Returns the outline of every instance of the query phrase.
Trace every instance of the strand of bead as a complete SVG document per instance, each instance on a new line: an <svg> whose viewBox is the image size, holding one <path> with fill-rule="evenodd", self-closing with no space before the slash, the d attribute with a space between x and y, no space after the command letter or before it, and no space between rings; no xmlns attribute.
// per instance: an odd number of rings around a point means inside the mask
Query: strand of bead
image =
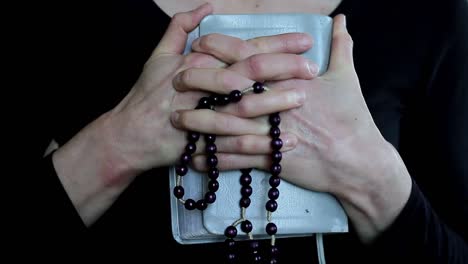
<svg viewBox="0 0 468 264"><path fill-rule="evenodd" d="M281 132L279 128L280 123L281 119L278 113L269 115L269 122L271 126L270 132L270 136L272 137L271 145L272 151L271 157L272 163L270 170L271 175L269 180L270 188L268 192L269 201L265 205L267 213L267 220L268 222L265 228L266 233L271 236L271 242L269 248L269 264L276 264L277 262L278 249L275 243L277 228L276 224L272 222L272 213L276 211L278 207L277 199L279 198L279 192L278 187L281 181L279 176L282 169L280 163L282 156L280 150L284 144L280 138Z"/></svg>
<svg viewBox="0 0 468 264"><path fill-rule="evenodd" d="M216 156L217 148L215 144L216 135L208 134L204 136L206 144L205 151L207 155L206 164L208 168L208 176L210 180L208 183L208 191L203 198L196 201L193 199L183 199L185 191L182 185L182 178L188 173L188 166L192 160L192 155L196 150L196 143L200 137L200 133L191 131L187 135L188 143L185 148L185 152L181 156L179 160L180 164L176 166L177 181L173 191L174 196L182 203L187 210L204 210L216 200L216 192L219 188L219 184L217 180L219 176L219 171L217 168L218 160ZM275 235L277 231L277 227L271 220L272 213L277 209L278 205L276 201L279 196L279 191L277 188L280 183L279 175L281 171L281 167L280 163L282 156L280 150L283 144L279 137L281 133L279 129L280 119L279 114L276 113L269 116L270 130L272 152L272 165L270 169L271 175L269 182L271 188L268 193L269 200L265 205L267 212L267 218L266 233L271 236L271 241L269 249L269 263L277 263L277 257L278 249L275 244ZM240 179L242 197L239 202L241 209L241 217L232 224L226 228L224 234L226 237L225 243L228 250L227 259L228 263L233 263L237 260L235 252L236 244L234 239L237 235L237 225L241 224L241 230L248 235L250 241L249 245L252 251L252 260L257 263L262 261L262 257L259 251L259 241L254 241L252 235L253 225L246 217L246 210L249 206L251 202L250 197L253 191L250 185L252 181L250 173L252 169L243 169ZM259 94L269 89L259 82L255 82L252 86L242 91L236 90L232 91L229 95L214 94L209 97L204 97L200 99L196 109L210 109L214 110L215 106L222 106L232 103L239 102L245 93L252 92Z"/></svg>

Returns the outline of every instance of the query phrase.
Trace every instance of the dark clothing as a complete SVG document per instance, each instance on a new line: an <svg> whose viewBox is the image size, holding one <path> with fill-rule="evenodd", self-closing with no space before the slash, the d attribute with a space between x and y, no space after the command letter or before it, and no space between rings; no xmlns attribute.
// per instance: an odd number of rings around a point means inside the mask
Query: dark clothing
<svg viewBox="0 0 468 264"><path fill-rule="evenodd" d="M345 0L331 15L342 13L346 14L348 29L355 43L354 50L355 64L365 99L376 124L385 138L398 149L414 181L410 199L393 225L370 246L364 246L357 239L353 229L349 234L325 235L325 248L327 263L343 263L340 258L352 263L407 263L413 258L419 263L468 263L468 6L466 0L437 1L358 1ZM52 50L50 59L56 63L53 75L45 77L51 90L52 110L42 117L45 125L39 132L42 149L54 138L62 145L88 123L117 104L128 92L138 77L144 64L162 36L171 19L150 0L113 0L111 32L105 28L109 24L96 24L94 30L105 36L112 34L111 43L101 42L102 36L95 38L79 27L68 28L74 35L71 39L58 42L67 46ZM180 246L173 240L170 230L169 197L167 170L163 168L140 175L96 224L86 231L55 175L50 160L46 159L43 163L38 191L32 206L41 204L41 223L51 230L57 230L72 239L76 236L100 248L108 247L116 253L148 258L151 262L172 251L177 253L168 257L183 263L222 263L223 244ZM315 240L310 238L279 239L282 263L317 263ZM83 13L81 19L94 19ZM77 254L86 254L80 249Z"/></svg>

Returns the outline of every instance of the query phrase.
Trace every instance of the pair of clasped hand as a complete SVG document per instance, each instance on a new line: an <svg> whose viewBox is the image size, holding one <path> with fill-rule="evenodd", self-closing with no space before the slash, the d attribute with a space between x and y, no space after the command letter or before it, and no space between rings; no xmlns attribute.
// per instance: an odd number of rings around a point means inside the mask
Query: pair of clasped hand
<svg viewBox="0 0 468 264"><path fill-rule="evenodd" d="M298 54L314 48L311 36L299 33L294 33L244 40L219 34L204 35L193 42L191 54L182 55L187 39L187 33L194 29L204 17L212 12L211 5L204 5L195 10L175 15L161 41L145 65L143 72L131 91L119 105L107 114L106 121L114 143L108 147L118 149L115 159L126 165L128 173L132 176L152 168L175 164L183 151L187 130L216 134L218 165L219 170L247 168L269 169L271 153L269 127L266 116L271 113L281 112L281 137L283 141L282 178L308 189L332 193L339 199L363 241L370 241L396 217L406 201L411 187L409 175L396 150L383 138L375 124L364 100L353 62L353 42L347 30L345 17L341 14L334 18L332 47L328 71L321 76L317 76L319 66ZM244 90L256 81L265 81L271 90L262 94L247 94L239 103L217 108L216 111L205 109L194 110L198 99L210 93L228 94L231 90ZM205 158L201 140L193 160L194 169L205 170ZM388 195L398 196L388 200ZM119 174L114 177L130 177ZM112 182L120 179L108 179Z"/></svg>

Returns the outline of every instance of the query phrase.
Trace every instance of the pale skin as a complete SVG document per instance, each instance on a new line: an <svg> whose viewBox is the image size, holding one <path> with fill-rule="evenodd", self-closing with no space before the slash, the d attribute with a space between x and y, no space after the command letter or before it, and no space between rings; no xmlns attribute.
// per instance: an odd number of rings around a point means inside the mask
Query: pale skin
<svg viewBox="0 0 468 264"><path fill-rule="evenodd" d="M362 95L358 78L353 65L352 40L346 29L344 16L334 17L334 30L330 68L324 75L317 77L315 65L296 54L313 47L311 37L303 34L289 34L245 41L221 35L204 36L193 44L193 53L185 57L181 55L187 32L194 28L203 17L214 11L225 14L228 1L217 0L194 11L175 15L165 35L146 64L141 77L121 103L86 127L69 142L57 150L53 157L54 165L60 178L84 222L90 226L113 202L138 174L151 168L174 164L183 149L184 130L188 129L221 135L217 140L219 169L255 168L268 169L270 152L267 121L260 117L280 110L282 137L285 144L282 163L284 179L309 189L330 192L340 200L363 242L369 243L391 224L398 215L408 199L411 187L411 179L398 153L382 136L373 121ZM210 91L225 93L235 89L243 90L256 80L267 80L271 91L260 95L245 96L239 104L221 108L217 112L193 109L198 98ZM169 14L187 10L192 7L191 1L181 1L164 11ZM309 8L329 13L337 6L320 0ZM195 168L203 170L203 153L197 152L194 162ZM247 6L234 11L272 12L260 4L250 11ZM155 1L163 8L173 1Z"/></svg>

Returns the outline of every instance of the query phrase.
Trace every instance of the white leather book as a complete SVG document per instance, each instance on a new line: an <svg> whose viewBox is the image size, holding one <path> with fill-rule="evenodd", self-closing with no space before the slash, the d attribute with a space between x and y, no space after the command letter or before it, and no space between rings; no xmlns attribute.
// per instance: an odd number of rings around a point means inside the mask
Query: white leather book
<svg viewBox="0 0 468 264"><path fill-rule="evenodd" d="M195 30L190 33L185 52L190 52L191 43L200 36L212 33L218 33L234 36L243 39L294 32L307 32L313 37L314 41L313 47L302 55L319 64L319 74L323 74L328 69L332 31L332 19L326 16L311 14L250 14L230 15L211 15L205 18ZM204 211L195 210L189 211L173 196L172 191L176 183L175 167L171 167L170 172L170 180L172 231L175 240L182 244L207 243L225 241L224 230L240 217L241 209L239 205L241 184L239 183L240 171L228 171L220 173L218 180L220 188L216 193L217 200ZM278 227L277 237L308 236L319 233L340 233L348 231L348 223L346 214L337 199L328 193L316 192L304 189L283 180L278 187L280 194L278 201L278 209L273 213L272 220ZM267 193L270 187L268 183L270 175L266 172L258 170L251 171L253 193L251 197L251 204L247 209L247 217L253 224L253 236L258 239L269 237L265 234L265 226L267 222L265 204L268 199ZM182 184L185 190L184 198L202 199L207 190L207 176L189 168L188 174L182 177ZM240 231L236 239L248 239Z"/></svg>

